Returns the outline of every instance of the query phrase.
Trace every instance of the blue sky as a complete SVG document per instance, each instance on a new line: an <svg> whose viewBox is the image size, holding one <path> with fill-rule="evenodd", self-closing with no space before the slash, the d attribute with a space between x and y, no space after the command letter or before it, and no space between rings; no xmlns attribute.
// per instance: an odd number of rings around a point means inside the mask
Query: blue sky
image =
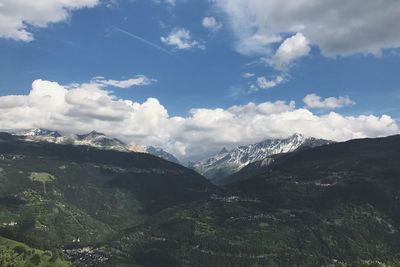
<svg viewBox="0 0 400 267"><path fill-rule="evenodd" d="M19 128L38 126L67 131L83 131L97 127L101 130L130 142L152 144L171 150L182 157L198 157L219 150L222 145L233 146L265 138L285 136L295 131L340 140L366 136L375 136L396 133L398 129L400 90L400 35L392 22L400 14L400 5L390 1L381 1L381 7L372 1L357 1L344 7L338 7L331 3L318 6L322 13L330 9L343 16L354 13L355 29L343 22L344 18L325 20L317 16L312 21L302 17L305 12L316 13L312 8L298 7L298 14L283 10L279 20L271 5L280 1L239 1L216 0L210 1L178 0L174 1L124 0L105 1L85 0L80 4L50 5L25 18L22 8L31 8L29 1L19 0L21 6L14 6L11 0L0 0L0 14L7 11L10 21L23 23L16 27L0 28L0 94L3 98L3 108L10 95L30 96L33 81L38 80L55 82L69 89L80 88L85 84L96 85L94 77L104 82L95 89L103 91L115 102L126 100L142 105L150 98L156 99L168 115L161 115L169 123L149 126L149 131L136 135L138 125L125 133L112 131L99 118L85 119L87 126L66 126L68 121L62 112L64 122L58 125L49 121L27 119L27 124L19 123ZM218 117L218 109L235 117L251 117L244 107L249 104L278 103L275 101L296 102L291 112L310 112L328 128L320 132L309 132L306 118L301 126L279 132L280 125L264 129L248 127L253 121L238 128L237 132L250 131L245 137L235 133L225 139L227 129L216 129L199 121L200 114L195 109L210 111L207 116ZM109 81L122 81L143 76L137 76L142 75L149 80L148 84L136 84L122 88ZM178 123L188 135L183 137L169 130L162 134L153 134L161 127L176 128ZM268 124L272 115L257 111L262 123ZM331 114L337 114L343 120L337 125L326 118ZM0 119L0 129L12 128L13 122ZM228 111L235 106L242 107L244 115ZM347 130L339 133L334 128L353 123ZM54 11L54 19L47 21L42 17ZM212 148L196 153L208 141ZM317 25L326 25L327 33L321 33ZM226 127L236 128L237 124L234 119ZM390 118L390 122L381 120L383 115ZM362 3L366 6L360 11L357 5ZM57 111L47 109L46 116ZM22 30L28 32L29 36L21 35ZM7 114L16 114L8 107ZM289 1L288 6L295 5L295 1ZM285 16L294 18L292 24ZM270 11L259 14L263 8ZM308 102L303 99L312 94ZM372 122L365 119L370 114ZM177 123L174 118L183 119Z"/></svg>

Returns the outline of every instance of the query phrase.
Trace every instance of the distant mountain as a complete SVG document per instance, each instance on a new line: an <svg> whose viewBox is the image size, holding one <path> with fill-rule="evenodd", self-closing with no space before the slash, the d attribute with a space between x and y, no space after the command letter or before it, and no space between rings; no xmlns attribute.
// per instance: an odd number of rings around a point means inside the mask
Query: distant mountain
<svg viewBox="0 0 400 267"><path fill-rule="evenodd" d="M105 149L109 149L123 151L127 151L127 145L123 142L118 139L106 136L105 134L94 131L90 132L91 133L80 135L76 135L73 139L73 143L77 145L86 145Z"/></svg>
<svg viewBox="0 0 400 267"><path fill-rule="evenodd" d="M152 155L160 157L164 159L175 163L180 164L179 160L174 156L171 154L160 148L155 147L151 146L143 146L136 144L131 144L127 146L130 151L141 153L145 153L152 154Z"/></svg>
<svg viewBox="0 0 400 267"><path fill-rule="evenodd" d="M287 138L281 139L268 139L258 143L245 146L237 147L229 151L225 147L216 155L208 159L199 161L190 166L192 168L212 181L224 178L240 170L244 167L253 162L262 160L272 155L291 152L304 147L315 147L327 144L333 143L332 141L310 137L299 134L295 134Z"/></svg>
<svg viewBox="0 0 400 267"><path fill-rule="evenodd" d="M127 152L131 151L136 152L147 153L164 159L175 163L180 164L177 158L171 154L160 148L149 146L129 145L118 139L110 137L104 134L99 132L93 131L87 134L77 134L64 136L56 131L48 130L46 129L36 128L13 133L16 135L25 137L27 140L34 141L48 142L60 144L85 145L102 149L107 149Z"/></svg>

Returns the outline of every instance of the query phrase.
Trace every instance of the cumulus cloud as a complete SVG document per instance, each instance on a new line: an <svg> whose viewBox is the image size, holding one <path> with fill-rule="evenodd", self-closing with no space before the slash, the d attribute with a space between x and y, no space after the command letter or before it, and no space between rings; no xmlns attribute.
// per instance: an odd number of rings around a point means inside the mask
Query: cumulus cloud
<svg viewBox="0 0 400 267"><path fill-rule="evenodd" d="M400 15L400 2L388 0L377 1L373 0L354 0L350 2L345 0L335 1L305 0L301 1L295 0L282 1L278 0L239 0L235 1L227 0L214 0L215 5L221 10L228 15L229 24L237 38L236 48L239 52L248 54L255 53L260 53L264 54L269 51L269 45L281 42L286 35L301 32L308 39L311 44L319 47L325 56L348 55L358 53L368 53L379 55L383 49L400 48L400 38L397 27L392 26L397 25Z"/></svg>
<svg viewBox="0 0 400 267"><path fill-rule="evenodd" d="M330 97L323 99L319 96L315 94L309 94L303 98L303 102L305 103L308 108L315 109L333 109L340 108L346 106L354 105L356 103L352 100L347 96L339 96L338 98L332 97Z"/></svg>
<svg viewBox="0 0 400 267"><path fill-rule="evenodd" d="M215 19L214 17L204 17L202 21L202 26L207 29L213 32L218 32L223 26L223 24Z"/></svg>
<svg viewBox="0 0 400 267"><path fill-rule="evenodd" d="M93 78L91 82L97 84L101 86L111 86L119 88L125 89L137 86L143 86L150 85L157 81L158 80L148 78L147 76L143 75L138 75L134 77L129 79L123 80L108 80L103 77L97 77Z"/></svg>
<svg viewBox="0 0 400 267"><path fill-rule="evenodd" d="M301 57L308 55L311 50L310 45L308 41L303 34L298 33L286 39L279 47L274 55L271 59L269 63L277 69L285 70L289 67L292 62Z"/></svg>
<svg viewBox="0 0 400 267"><path fill-rule="evenodd" d="M201 42L197 41L192 38L189 30L182 28L176 28L171 31L169 35L165 37L161 37L161 41L165 44L171 46L172 46L176 49L183 50L205 49L205 47Z"/></svg>
<svg viewBox="0 0 400 267"><path fill-rule="evenodd" d="M142 103L119 98L114 95L103 87L95 83L64 85L54 82L42 80L37 80L32 83L32 88L27 95L5 96L0 97L0 129L24 129L38 127L53 129L65 133L82 133L96 130L121 139L129 143L159 146L175 154L182 159L197 159L215 152L223 146L231 147L255 142L268 138L286 137L296 132L312 136L340 141L353 138L381 136L399 133L399 128L395 120L386 115L377 116L373 115L346 116L333 112L326 114L318 115L305 108L297 108L294 101L288 102L283 101L256 103L234 106L225 109L219 108L215 109L201 108L191 110L187 117L173 117L169 115L167 110L156 98L150 98Z"/></svg>
<svg viewBox="0 0 400 267"><path fill-rule="evenodd" d="M100 85L93 83L61 85L55 82L40 80L35 80L28 95L10 96L0 97L0 129L22 129L36 127L50 128L70 133L86 132L92 129L97 129L113 135L129 138L143 139L150 143L156 140L163 140L169 125L167 122L171 121L166 110L157 99L151 98L142 103L117 98Z"/></svg>
<svg viewBox="0 0 400 267"><path fill-rule="evenodd" d="M69 19L71 11L84 8L90 8L96 6L99 2L99 0L43 0L39 1L21 0L0 0L0 38L4 38L27 42L31 41L35 38L29 29L32 27L46 28L49 24L65 21Z"/></svg>
<svg viewBox="0 0 400 267"><path fill-rule="evenodd" d="M285 81L285 77L293 64L294 61L309 54L311 50L310 45L307 39L300 32L294 35L285 39L276 51L274 55L268 58L261 59L265 62L280 72L281 74L276 76L274 79L269 80L265 77L258 77L255 83L251 85L250 89L253 91L256 91L260 89L267 89L275 87L279 85ZM250 73L246 73L242 76L245 78L250 78L254 76Z"/></svg>
<svg viewBox="0 0 400 267"><path fill-rule="evenodd" d="M260 89L267 89L272 88L284 82L284 77L279 75L278 76L271 80L268 80L266 77L262 76L257 78L257 84L251 86L251 90L256 91Z"/></svg>

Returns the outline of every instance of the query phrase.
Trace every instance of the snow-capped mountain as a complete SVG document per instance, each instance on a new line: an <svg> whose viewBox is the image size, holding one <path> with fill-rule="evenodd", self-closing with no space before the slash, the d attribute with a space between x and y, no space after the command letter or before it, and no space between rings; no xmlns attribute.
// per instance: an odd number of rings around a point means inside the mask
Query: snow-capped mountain
<svg viewBox="0 0 400 267"><path fill-rule="evenodd" d="M206 177L211 180L223 178L238 171L250 163L262 160L272 155L291 152L303 147L314 147L328 144L333 142L328 140L318 139L312 137L308 137L301 134L295 134L287 138L281 139L268 139L258 143L245 146L237 147L229 151L225 147L217 154L205 160L198 161L191 166L189 166Z"/></svg>
<svg viewBox="0 0 400 267"><path fill-rule="evenodd" d="M147 153L164 159L179 164L179 161L171 154L160 148L149 146L129 145L118 139L110 137L102 133L97 132L93 131L87 134L83 134L79 135L75 134L65 136L55 131L44 129L36 128L18 132L13 134L20 136L29 141L46 142L56 143L60 144L83 145L90 146L102 149L119 150L117 151L132 152Z"/></svg>
<svg viewBox="0 0 400 267"><path fill-rule="evenodd" d="M135 144L131 144L127 147L132 151L142 153L146 153L154 155L160 157L164 159L175 163L180 164L178 159L174 156L171 154L160 148L155 147L151 146L143 146Z"/></svg>
<svg viewBox="0 0 400 267"><path fill-rule="evenodd" d="M151 146L147 146L146 148L146 152L153 155L157 156L172 162L179 164L179 160L174 156L171 154L160 148Z"/></svg>
<svg viewBox="0 0 400 267"><path fill-rule="evenodd" d="M126 144L118 139L107 136L105 134L94 131L90 132L91 133L80 135L76 135L74 139L74 137L72 137L75 145L86 145L101 148L123 151L129 151Z"/></svg>

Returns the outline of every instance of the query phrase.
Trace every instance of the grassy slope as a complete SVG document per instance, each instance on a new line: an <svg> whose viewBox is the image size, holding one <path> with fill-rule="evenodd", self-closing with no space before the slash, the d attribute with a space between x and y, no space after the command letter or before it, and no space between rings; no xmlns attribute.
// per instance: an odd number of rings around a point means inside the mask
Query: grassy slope
<svg viewBox="0 0 400 267"><path fill-rule="evenodd" d="M0 266L9 267L28 267L32 266L39 267L69 267L73 265L69 262L63 260L58 251L45 251L32 248L22 243L1 237L0 238Z"/></svg>

